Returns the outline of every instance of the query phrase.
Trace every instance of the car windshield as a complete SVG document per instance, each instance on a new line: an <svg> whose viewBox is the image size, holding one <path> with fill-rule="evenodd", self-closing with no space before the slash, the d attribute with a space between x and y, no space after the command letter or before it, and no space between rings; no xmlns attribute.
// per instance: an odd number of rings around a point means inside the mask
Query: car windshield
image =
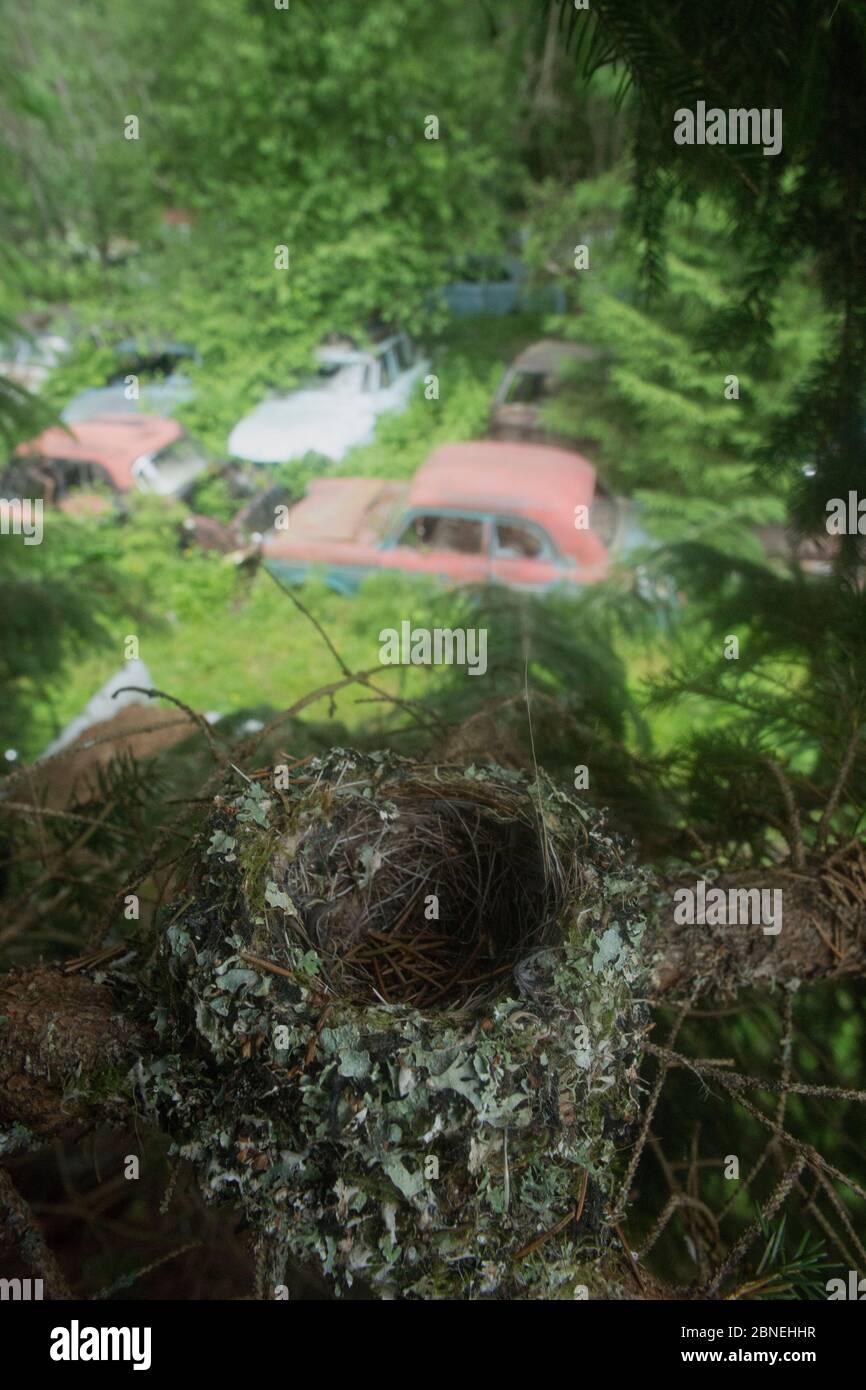
<svg viewBox="0 0 866 1390"><path fill-rule="evenodd" d="M544 399L550 392L551 381L549 376L542 373L526 371L517 371L508 387L505 399L507 404L527 403L537 403Z"/></svg>
<svg viewBox="0 0 866 1390"><path fill-rule="evenodd" d="M181 375L189 362L189 354L167 351L144 355L124 353L119 355L117 368L108 378L108 385L122 384L128 375L136 375L140 381L157 383L170 378L175 375Z"/></svg>
<svg viewBox="0 0 866 1390"><path fill-rule="evenodd" d="M194 439L185 435L152 455L142 455L132 464L132 471L139 489L146 492L155 492L161 495L182 495L207 467L211 460L202 445Z"/></svg>
<svg viewBox="0 0 866 1390"><path fill-rule="evenodd" d="M335 393L358 392L366 390L365 363L361 361L349 362L321 362L315 374L302 383L302 389L326 391Z"/></svg>
<svg viewBox="0 0 866 1390"><path fill-rule="evenodd" d="M199 465L203 467L210 462L209 456L202 445L194 438L184 435L158 452L155 457L155 462L159 468L170 467L185 467L189 465Z"/></svg>

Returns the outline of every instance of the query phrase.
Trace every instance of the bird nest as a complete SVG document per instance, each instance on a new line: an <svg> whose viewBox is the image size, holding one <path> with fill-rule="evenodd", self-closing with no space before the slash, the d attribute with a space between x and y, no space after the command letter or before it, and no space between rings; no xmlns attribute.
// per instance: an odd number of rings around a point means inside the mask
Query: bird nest
<svg viewBox="0 0 866 1390"><path fill-rule="evenodd" d="M321 955L325 977L335 992L348 1001L407 1005L421 1009L477 1004L503 990L519 961L549 937L562 904L574 890L576 860L554 863L535 803L521 791L461 776L459 783L435 770L408 775L389 788L385 805L369 798L367 781L335 783L326 815L302 810L288 860L276 855L281 886L299 910L287 923L292 934Z"/></svg>
<svg viewBox="0 0 866 1390"><path fill-rule="evenodd" d="M217 798L210 823L189 857L184 895L171 909L161 942L173 989L155 1004L157 1027L176 1036L176 1057L141 1066L142 1093L175 1131L177 1151L196 1160L208 1195L237 1194L272 1255L275 1281L287 1256L315 1263L341 1289L359 1279L376 1297L567 1297L592 1282L597 1255L607 1239L604 1215L638 1101L637 1066L646 1017L640 1003L643 872L631 863L628 845L606 828L602 816L540 775L534 781L494 766L463 769L423 766L395 756L338 750L302 765L288 782L246 780L242 789Z"/></svg>

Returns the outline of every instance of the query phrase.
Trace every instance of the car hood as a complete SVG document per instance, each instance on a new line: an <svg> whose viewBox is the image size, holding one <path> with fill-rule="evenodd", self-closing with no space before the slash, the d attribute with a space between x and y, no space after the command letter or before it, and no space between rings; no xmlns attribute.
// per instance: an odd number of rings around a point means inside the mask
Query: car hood
<svg viewBox="0 0 866 1390"><path fill-rule="evenodd" d="M340 542L354 541L374 545L381 537L398 504L405 498L407 488L405 484L370 478L318 478L311 483L305 497L291 509L287 531L275 530L268 533L263 546L265 553L278 552L298 542L305 543L309 541Z"/></svg>
<svg viewBox="0 0 866 1390"><path fill-rule="evenodd" d="M300 391L285 397L265 400L233 429L229 437L228 450L231 455L259 463L277 463L299 458L312 451L337 461L355 444L366 442L372 435L375 415L369 400L359 394L343 394L324 391Z"/></svg>
<svg viewBox="0 0 866 1390"><path fill-rule="evenodd" d="M96 463L105 468L115 486L121 491L128 491L136 484L133 465L139 458L154 456L182 437L183 431L177 423L162 417L127 413L96 416L77 423L72 431L61 426L53 426L34 439L19 445L14 452L17 457L38 456Z"/></svg>

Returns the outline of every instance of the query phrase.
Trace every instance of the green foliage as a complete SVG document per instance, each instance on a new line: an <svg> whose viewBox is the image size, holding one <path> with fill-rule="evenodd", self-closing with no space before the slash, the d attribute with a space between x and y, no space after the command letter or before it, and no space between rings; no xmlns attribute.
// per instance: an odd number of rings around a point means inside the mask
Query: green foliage
<svg viewBox="0 0 866 1390"><path fill-rule="evenodd" d="M826 1297L826 1281L829 1271L836 1266L826 1258L824 1243L805 1233L791 1254L787 1254L786 1227L786 1214L781 1215L774 1228L760 1212L758 1218L762 1234L766 1241L754 1278L754 1295L759 1298L776 1300L817 1299Z"/></svg>
<svg viewBox="0 0 866 1390"><path fill-rule="evenodd" d="M193 508L196 513L211 517L224 524L229 523L238 512L238 500L225 477L217 474L208 474L196 486L193 501Z"/></svg>
<svg viewBox="0 0 866 1390"><path fill-rule="evenodd" d="M731 0L720 23L715 0L679 0L660 9L641 0L594 0L591 16L576 12L563 0L547 0L552 12L558 11L581 72L589 74L611 66L628 73L633 124L633 200L630 225L643 250L645 281L658 292L666 285L664 247L674 190L689 203L710 192L730 210L744 269L739 304L723 317L726 340L758 358L771 339L777 295L790 271L807 258L836 332L765 442L760 463L767 478L781 476L794 486L797 519L808 528L823 524L826 499L865 484L863 383L866 378L866 253L866 193L860 171L866 136L866 113L858 96L866 61L866 26L861 0L779 0L755 8L750 0ZM709 107L779 110L783 117L783 149L766 158L760 145L728 145L708 159L705 146L676 143L673 136L674 113L701 100ZM816 472L807 480L790 466L802 448L812 455ZM843 562L853 570L863 546L856 535L843 542Z"/></svg>
<svg viewBox="0 0 866 1390"><path fill-rule="evenodd" d="M662 538L706 537L749 554L750 527L785 519L784 479L755 478L754 465L766 441L787 413L827 340L830 324L804 265L781 286L774 307L775 336L759 358L745 349L719 344L719 322L737 306L745 267L729 218L707 196L691 207L675 202L669 208L665 256L666 292L663 298L646 300L639 290L640 250L623 230L615 236L609 229L622 209L625 192L622 182L608 181L568 193L557 206L542 204L532 242L536 255L544 240L564 235L559 228L575 227L575 239L590 245L590 269L578 273L581 311L555 325L564 336L598 347L598 361L570 365L562 390L546 412L552 428L577 438L594 440L597 459L617 490L641 498L645 523ZM789 474L806 460L803 445L788 458Z"/></svg>
<svg viewBox="0 0 866 1390"><path fill-rule="evenodd" d="M5 165L13 174L11 191L4 199L4 220L22 242L25 258L38 238L75 259L92 255L105 264L118 237L133 237L152 209L152 160L141 157L142 143L124 139L124 121L134 113L146 129L154 107L141 47L140 10L128 0L119 0L109 8L79 3L64 7L61 44L57 40L58 13L49 0L33 0L26 11L6 3L0 11L0 47L4 97L2 146ZM55 266L31 254L29 271L57 284ZM129 178L130 160L135 160L138 177Z"/></svg>
<svg viewBox="0 0 866 1390"><path fill-rule="evenodd" d="M26 546L23 535L0 535L0 587L3 593L0 622L0 742L29 756L40 750L38 741L34 747L34 705L41 710L41 732L44 743L56 731L65 692L67 671L72 661L92 659L91 653L105 650L124 606L132 613L141 613L142 594L129 585L119 566L122 549L122 534L114 521L80 521L56 514L45 513L45 533L40 546Z"/></svg>
<svg viewBox="0 0 866 1390"><path fill-rule="evenodd" d="M843 764L847 769L833 823L840 834L853 835L862 827L862 808L866 802L866 759L863 755L863 735L866 728L866 643L866 595L835 576L811 580L774 573L764 566L726 559L717 549L693 545L680 547L666 557L691 608L690 621L678 631L669 671L656 681L650 697L656 705L684 704L693 727L678 741L676 777L684 788L686 821L718 851L748 850L756 862L765 862L791 834L785 787L804 813L803 835L811 843ZM724 659L727 636L739 636L739 658Z"/></svg>

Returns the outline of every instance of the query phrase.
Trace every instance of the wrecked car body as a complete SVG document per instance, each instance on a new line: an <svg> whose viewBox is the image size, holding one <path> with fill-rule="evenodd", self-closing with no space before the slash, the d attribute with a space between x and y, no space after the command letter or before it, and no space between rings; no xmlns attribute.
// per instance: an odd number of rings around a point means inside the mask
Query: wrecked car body
<svg viewBox="0 0 866 1390"><path fill-rule="evenodd" d="M423 377L429 363L417 354L406 334L396 334L383 339L368 349L359 349L349 340L320 347L316 352L317 372L290 392L266 398L230 432L227 450L231 456L260 464L279 463L301 458L308 453L317 453L337 463L352 447L372 441L376 422L380 414L405 410L416 383Z"/></svg>
<svg viewBox="0 0 866 1390"><path fill-rule="evenodd" d="M598 488L595 467L579 454L548 446L475 441L442 446L434 451L409 484L370 478L316 478L303 500L290 509L284 529L272 528L260 543L263 562L280 580L300 582L313 567L319 570L331 588L351 593L367 574L386 568L426 574L452 584L497 583L528 590L595 583L604 578L625 544L631 530L627 507Z"/></svg>
<svg viewBox="0 0 866 1390"><path fill-rule="evenodd" d="M589 446L589 438L578 438L552 431L545 422L545 406L555 397L563 382L565 374L576 364L590 364L600 362L602 354L591 345L547 339L530 345L517 355L505 372L493 400L489 426L490 437L504 440L519 440Z"/></svg>
<svg viewBox="0 0 866 1390"><path fill-rule="evenodd" d="M117 363L106 383L78 391L64 409L61 417L67 424L87 420L99 415L144 412L168 418L195 394L193 384L185 368L199 360L195 350L187 344L170 341L144 341L128 339L116 344Z"/></svg>
<svg viewBox="0 0 866 1390"><path fill-rule="evenodd" d="M210 460L202 447L177 422L152 415L102 415L76 424L73 430L57 425L18 447L0 482L0 490L8 496L40 496L49 504L70 512L98 512L111 502L135 491L182 499L198 477L209 467Z"/></svg>

